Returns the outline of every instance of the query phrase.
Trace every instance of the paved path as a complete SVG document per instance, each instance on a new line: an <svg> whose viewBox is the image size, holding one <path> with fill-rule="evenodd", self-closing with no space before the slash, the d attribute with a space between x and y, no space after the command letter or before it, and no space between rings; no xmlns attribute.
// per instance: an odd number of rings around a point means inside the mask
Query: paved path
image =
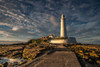
<svg viewBox="0 0 100 67"><path fill-rule="evenodd" d="M45 57L38 61L32 64L28 65L28 67L81 67L74 53L70 51L56 51L50 54L45 56Z"/></svg>

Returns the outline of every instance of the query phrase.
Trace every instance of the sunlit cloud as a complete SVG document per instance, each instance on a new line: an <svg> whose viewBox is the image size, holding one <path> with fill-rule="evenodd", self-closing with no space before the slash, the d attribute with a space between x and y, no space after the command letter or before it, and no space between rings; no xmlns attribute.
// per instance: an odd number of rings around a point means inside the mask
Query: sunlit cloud
<svg viewBox="0 0 100 67"><path fill-rule="evenodd" d="M16 31L20 29L17 27L13 27L12 30L15 31Z"/></svg>

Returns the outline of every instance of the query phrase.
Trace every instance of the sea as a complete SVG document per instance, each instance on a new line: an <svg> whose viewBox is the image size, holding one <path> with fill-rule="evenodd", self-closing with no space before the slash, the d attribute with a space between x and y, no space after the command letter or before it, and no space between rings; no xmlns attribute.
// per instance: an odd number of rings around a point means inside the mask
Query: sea
<svg viewBox="0 0 100 67"><path fill-rule="evenodd" d="M6 62L11 63L18 62L19 64L22 60L23 62L23 59L19 59L19 58L16 59L6 58L5 57L0 59L0 64L2 64Z"/></svg>

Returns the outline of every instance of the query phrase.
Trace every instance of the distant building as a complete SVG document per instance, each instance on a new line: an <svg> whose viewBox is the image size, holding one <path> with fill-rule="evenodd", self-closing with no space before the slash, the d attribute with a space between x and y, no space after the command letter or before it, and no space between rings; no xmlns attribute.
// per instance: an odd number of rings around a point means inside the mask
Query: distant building
<svg viewBox="0 0 100 67"><path fill-rule="evenodd" d="M55 34L51 34L47 37L51 38L55 38Z"/></svg>
<svg viewBox="0 0 100 67"><path fill-rule="evenodd" d="M76 38L74 37L68 37L68 41L66 42L71 43L77 43Z"/></svg>
<svg viewBox="0 0 100 67"><path fill-rule="evenodd" d="M45 40L49 38L54 38L55 36L55 34L51 34L49 35L44 37L38 38L41 39Z"/></svg>

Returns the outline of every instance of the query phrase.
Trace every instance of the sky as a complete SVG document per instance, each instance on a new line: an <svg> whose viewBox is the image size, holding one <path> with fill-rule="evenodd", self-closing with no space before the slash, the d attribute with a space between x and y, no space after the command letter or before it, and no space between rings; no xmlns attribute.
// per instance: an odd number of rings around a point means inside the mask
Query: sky
<svg viewBox="0 0 100 67"><path fill-rule="evenodd" d="M77 42L84 43L89 43L100 44L100 0L0 0L0 41L28 41L29 39L33 39L46 36L50 34L56 34L58 37L60 33L60 22L61 14L64 14L66 19L66 23L67 35L69 37L75 37L77 41Z"/></svg>

